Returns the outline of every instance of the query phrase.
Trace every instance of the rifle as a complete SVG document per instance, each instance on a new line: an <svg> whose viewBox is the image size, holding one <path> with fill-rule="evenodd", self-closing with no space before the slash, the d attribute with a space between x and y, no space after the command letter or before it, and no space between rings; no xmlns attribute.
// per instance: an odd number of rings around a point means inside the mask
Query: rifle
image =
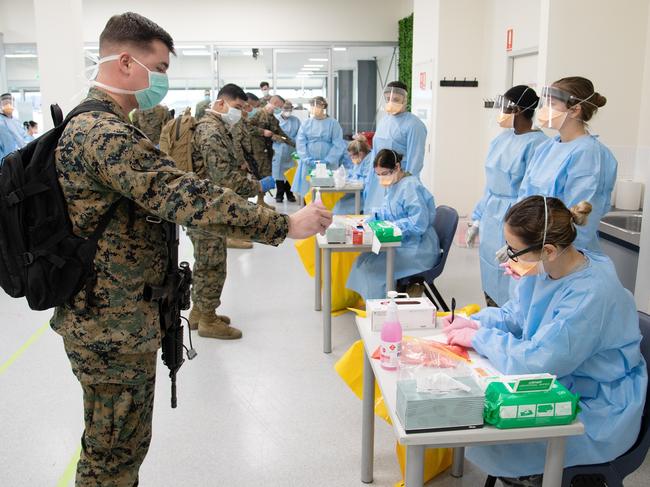
<svg viewBox="0 0 650 487"><path fill-rule="evenodd" d="M176 377L177 373L184 362L183 349L187 351L187 359L192 360L197 354L193 347L188 321L188 331L190 342L189 350L183 343L183 325L181 320L188 320L181 315L181 310L186 310L190 308L190 287L192 279L192 273L189 265L186 261L178 263L179 230L176 224L169 222L162 222L166 238L168 251L168 264L163 284L159 286L145 285L144 300L158 303L159 308L162 339L162 361L170 370L169 376L171 380L171 408L177 408L176 383Z"/></svg>

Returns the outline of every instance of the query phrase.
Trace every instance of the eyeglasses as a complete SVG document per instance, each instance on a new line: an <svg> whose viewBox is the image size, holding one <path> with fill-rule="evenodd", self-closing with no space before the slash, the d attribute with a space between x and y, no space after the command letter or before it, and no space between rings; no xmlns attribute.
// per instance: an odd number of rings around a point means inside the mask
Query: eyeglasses
<svg viewBox="0 0 650 487"><path fill-rule="evenodd" d="M526 254L532 251L541 249L544 245L540 243L541 244L536 244L525 249L520 251L517 251L507 244L507 255L509 259L515 262L518 262L518 257Z"/></svg>

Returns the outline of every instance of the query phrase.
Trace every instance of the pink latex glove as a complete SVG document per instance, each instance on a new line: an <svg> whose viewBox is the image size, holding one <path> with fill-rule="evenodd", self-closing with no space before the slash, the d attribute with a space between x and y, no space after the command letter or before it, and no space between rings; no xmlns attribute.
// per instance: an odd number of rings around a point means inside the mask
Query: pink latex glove
<svg viewBox="0 0 650 487"><path fill-rule="evenodd" d="M512 278L516 280L520 280L521 276L513 270L510 266L508 262L504 263L502 263L498 266L504 269L504 275L508 275L512 277Z"/></svg>
<svg viewBox="0 0 650 487"><path fill-rule="evenodd" d="M443 328L446 333L449 333L449 331L454 330L466 328L478 329L480 327L476 321L469 319L456 315L453 322L451 322L451 315L447 315L442 318Z"/></svg>
<svg viewBox="0 0 650 487"><path fill-rule="evenodd" d="M462 346L468 348L473 348L472 341L478 330L471 328L463 328L461 329L451 330L447 332L447 343L451 345L457 345Z"/></svg>

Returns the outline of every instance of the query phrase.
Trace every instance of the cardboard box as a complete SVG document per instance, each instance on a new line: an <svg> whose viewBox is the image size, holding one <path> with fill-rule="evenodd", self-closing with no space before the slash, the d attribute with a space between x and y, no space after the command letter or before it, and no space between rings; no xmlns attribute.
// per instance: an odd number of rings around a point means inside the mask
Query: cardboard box
<svg viewBox="0 0 650 487"><path fill-rule="evenodd" d="M426 329L431 329L436 328L436 315L437 309L427 297L410 298L407 294L405 297L398 297L396 301L398 309L398 316L403 330ZM380 331L386 318L389 299L368 299L366 303L367 316L370 318L372 331Z"/></svg>

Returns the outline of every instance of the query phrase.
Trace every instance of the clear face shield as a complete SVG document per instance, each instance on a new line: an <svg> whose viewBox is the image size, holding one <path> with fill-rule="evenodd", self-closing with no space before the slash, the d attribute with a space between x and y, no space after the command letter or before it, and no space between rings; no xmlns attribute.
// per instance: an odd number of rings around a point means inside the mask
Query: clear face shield
<svg viewBox="0 0 650 487"><path fill-rule="evenodd" d="M322 100L312 99L310 102L310 114L314 117L318 118L326 116L326 104L321 101Z"/></svg>
<svg viewBox="0 0 650 487"><path fill-rule="evenodd" d="M547 86L542 89L538 114L538 121L541 127L559 130L562 126L569 115L571 108L583 103L588 103L593 94L585 99L579 98L567 92L552 86Z"/></svg>
<svg viewBox="0 0 650 487"><path fill-rule="evenodd" d="M503 128L514 128L514 119L517 114L532 108L535 108L535 104L528 106L522 106L521 101L527 91L532 89L528 88L520 95L518 100L514 101L508 98L504 95L498 95L495 99L494 108L497 112L496 119L499 126Z"/></svg>
<svg viewBox="0 0 650 487"><path fill-rule="evenodd" d="M405 110L408 95L406 90L396 87L387 87L383 93L384 109L388 114L395 115Z"/></svg>

